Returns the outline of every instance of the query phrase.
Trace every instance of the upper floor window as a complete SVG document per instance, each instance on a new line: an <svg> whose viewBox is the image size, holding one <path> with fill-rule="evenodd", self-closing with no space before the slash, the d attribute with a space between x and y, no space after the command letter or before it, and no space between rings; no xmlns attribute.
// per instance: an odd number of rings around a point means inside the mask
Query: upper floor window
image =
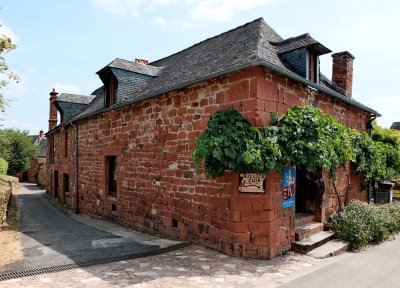
<svg viewBox="0 0 400 288"><path fill-rule="evenodd" d="M308 52L307 63L307 80L309 80L313 82L318 84L319 82L319 60L317 56L310 52Z"/></svg>
<svg viewBox="0 0 400 288"><path fill-rule="evenodd" d="M111 74L110 75L105 85L105 103L106 107L109 107L117 103L117 90L118 82L115 76Z"/></svg>
<svg viewBox="0 0 400 288"><path fill-rule="evenodd" d="M68 130L65 130L64 135L64 157L68 157Z"/></svg>
<svg viewBox="0 0 400 288"><path fill-rule="evenodd" d="M50 136L49 139L49 160L50 162L54 162L54 151L55 147L54 142L54 136Z"/></svg>

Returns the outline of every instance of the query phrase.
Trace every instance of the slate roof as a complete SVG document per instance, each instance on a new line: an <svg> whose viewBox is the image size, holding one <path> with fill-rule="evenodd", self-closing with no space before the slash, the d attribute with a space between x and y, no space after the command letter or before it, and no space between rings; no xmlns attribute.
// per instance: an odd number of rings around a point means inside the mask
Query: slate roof
<svg viewBox="0 0 400 288"><path fill-rule="evenodd" d="M393 122L393 123L390 128L392 129L399 130L400 130L400 122Z"/></svg>
<svg viewBox="0 0 400 288"><path fill-rule="evenodd" d="M55 105L61 113L62 110L63 118L63 123L68 123L77 116L83 111L84 111L86 107L94 98L94 96L89 96L73 94L63 93L56 98Z"/></svg>
<svg viewBox="0 0 400 288"><path fill-rule="evenodd" d="M311 50L317 54L315 55L320 55L332 52L331 50L327 48L317 41L310 36L309 33L306 33L301 35L294 37L289 38L279 42L271 42L271 44L275 46L276 52L279 54L287 52L298 49L304 47L308 48Z"/></svg>
<svg viewBox="0 0 400 288"><path fill-rule="evenodd" d="M116 69L128 71L152 77L145 85L140 85L139 90L125 91L123 97L111 108L104 108L104 87L100 87L91 94L96 96L75 119L79 119L94 115L110 109L114 109L120 106L135 103L147 99L159 96L169 92L179 90L191 85L249 67L259 65L264 66L297 81L321 91L370 113L380 116L378 112L344 95L343 91L322 74L318 85L309 81L290 70L280 59L279 54L287 52L300 47L311 47L319 55L330 52L330 50L315 40L308 34L304 34L294 37L285 40L266 23L262 17L251 22L211 38L205 40L179 52L145 65L117 58L97 72L100 75L108 69L112 71Z"/></svg>
<svg viewBox="0 0 400 288"><path fill-rule="evenodd" d="M110 63L97 72L97 74L100 74L105 70L109 68L116 68L149 76L156 76L160 73L163 68L164 67L155 67L150 65L146 65L126 60L118 58L117 58Z"/></svg>

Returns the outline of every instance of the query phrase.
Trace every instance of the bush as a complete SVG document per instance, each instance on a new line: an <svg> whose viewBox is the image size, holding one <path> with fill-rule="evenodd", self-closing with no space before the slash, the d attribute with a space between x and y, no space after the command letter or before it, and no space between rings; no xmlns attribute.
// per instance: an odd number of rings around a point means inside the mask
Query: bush
<svg viewBox="0 0 400 288"><path fill-rule="evenodd" d="M331 216L329 220L331 224L331 229L335 232L337 237L350 243L352 249L357 249L368 244L381 242L389 238L393 234L400 230L400 204L396 203L381 205L368 204L363 202L353 201L341 211Z"/></svg>
<svg viewBox="0 0 400 288"><path fill-rule="evenodd" d="M8 166L8 162L2 158L0 158L0 174L7 174Z"/></svg>

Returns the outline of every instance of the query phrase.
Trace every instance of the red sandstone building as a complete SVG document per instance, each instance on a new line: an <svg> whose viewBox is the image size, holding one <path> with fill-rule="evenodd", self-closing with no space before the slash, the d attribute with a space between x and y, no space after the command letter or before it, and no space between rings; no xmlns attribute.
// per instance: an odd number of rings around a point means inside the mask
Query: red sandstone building
<svg viewBox="0 0 400 288"><path fill-rule="evenodd" d="M237 28L194 45L182 51L150 63L144 60L129 61L116 59L97 72L104 85L93 92L90 96L50 93L50 114L47 151L47 192L80 213L112 220L144 232L182 239L219 250L231 255L256 258L272 258L289 249L303 220L295 221L297 215L311 217L315 230L320 230L328 215L338 208L328 173L321 171L312 175L298 168L296 179L296 205L290 208L282 208L282 175L272 171L265 178L265 193L253 194L239 192L239 175L231 173L216 180L207 179L202 173L195 171L191 155L194 148L196 138L204 132L210 115L220 109L232 108L237 110L256 127L267 126L273 113L285 113L291 106L312 104L319 107L346 125L367 132L368 123L379 114L352 98L353 57L349 52L333 53L333 77L331 81L319 72L320 56L332 52L308 34L287 39L283 39L260 18ZM359 175L352 172L350 198L367 200L368 195ZM339 188L346 186L346 178L339 172ZM315 179L322 179L325 185L317 185ZM61 117L58 125L57 109Z"/></svg>

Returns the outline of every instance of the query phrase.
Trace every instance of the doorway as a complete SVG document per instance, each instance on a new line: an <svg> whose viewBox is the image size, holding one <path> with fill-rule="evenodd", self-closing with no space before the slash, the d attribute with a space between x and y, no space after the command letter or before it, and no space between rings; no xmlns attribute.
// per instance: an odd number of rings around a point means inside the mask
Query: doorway
<svg viewBox="0 0 400 288"><path fill-rule="evenodd" d="M321 207L322 201L323 191L320 190L319 182L322 177L322 169L319 169L315 172L311 172L307 170L305 166L301 166L296 168L296 191L295 210L296 214L300 215L314 215L314 221L321 221L322 211Z"/></svg>

